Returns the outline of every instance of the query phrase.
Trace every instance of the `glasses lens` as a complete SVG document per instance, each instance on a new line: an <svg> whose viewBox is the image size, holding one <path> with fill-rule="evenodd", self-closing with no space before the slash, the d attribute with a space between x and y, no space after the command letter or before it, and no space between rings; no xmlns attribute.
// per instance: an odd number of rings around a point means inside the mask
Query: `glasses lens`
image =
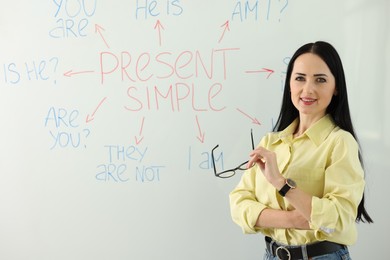
<svg viewBox="0 0 390 260"><path fill-rule="evenodd" d="M217 145L212 149L212 153L211 153L214 171L216 177L223 178L229 178L235 175L236 172L234 171L238 170L242 170L244 171L248 169L247 165L248 161L245 162L241 164L237 167L232 169L223 171L221 172L217 172L215 159L214 156L214 150L220 146L218 145ZM251 131L250 136L251 134L252 149L255 149L252 128ZM249 167L250 169L253 165L250 167Z"/></svg>
<svg viewBox="0 0 390 260"><path fill-rule="evenodd" d="M216 176L220 178L229 178L235 175L235 171L233 170L226 170L228 171L224 171L219 173L218 172Z"/></svg>
<svg viewBox="0 0 390 260"><path fill-rule="evenodd" d="M247 164L249 161L247 161L243 163L238 166L237 169L242 170L247 170L248 169Z"/></svg>

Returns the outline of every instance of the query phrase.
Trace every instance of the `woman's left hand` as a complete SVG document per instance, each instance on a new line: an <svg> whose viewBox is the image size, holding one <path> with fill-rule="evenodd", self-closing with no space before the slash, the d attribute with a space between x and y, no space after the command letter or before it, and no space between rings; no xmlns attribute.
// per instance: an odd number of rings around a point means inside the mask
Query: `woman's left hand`
<svg viewBox="0 0 390 260"><path fill-rule="evenodd" d="M254 166L252 165L257 164L260 168L265 177L275 188L279 189L283 186L285 181L278 168L276 154L273 152L266 149L262 147L258 147L250 153L250 159L248 162L248 168Z"/></svg>

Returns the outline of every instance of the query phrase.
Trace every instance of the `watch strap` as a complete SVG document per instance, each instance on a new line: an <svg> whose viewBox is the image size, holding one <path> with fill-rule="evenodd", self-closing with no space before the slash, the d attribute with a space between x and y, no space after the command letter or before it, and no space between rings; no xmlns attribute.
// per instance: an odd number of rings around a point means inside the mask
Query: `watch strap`
<svg viewBox="0 0 390 260"><path fill-rule="evenodd" d="M287 183L279 190L279 194L283 197L285 197L285 196L287 193L291 188Z"/></svg>
<svg viewBox="0 0 390 260"><path fill-rule="evenodd" d="M294 181L290 179L286 179L285 184L279 191L279 193L282 197L286 197L285 196L290 189L294 189L296 186L295 182Z"/></svg>

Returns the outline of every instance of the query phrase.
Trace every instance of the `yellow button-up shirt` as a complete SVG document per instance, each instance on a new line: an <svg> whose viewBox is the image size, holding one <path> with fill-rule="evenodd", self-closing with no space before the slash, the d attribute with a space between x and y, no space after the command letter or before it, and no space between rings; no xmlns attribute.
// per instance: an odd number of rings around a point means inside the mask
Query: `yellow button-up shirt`
<svg viewBox="0 0 390 260"><path fill-rule="evenodd" d="M305 244L325 240L348 245L355 243L357 236L356 220L358 206L362 198L365 183L363 170L358 155L358 144L350 133L337 127L330 116L326 115L309 128L300 136L294 139L293 134L298 124L298 118L283 131L270 133L263 137L259 145L276 153L279 170L284 177L293 179L301 190L312 195L312 208L310 224L310 230L270 228L260 228L255 226L256 222L261 211L267 208L286 210L293 209L286 198L281 197L276 189L266 180L258 165L245 171L238 185L230 194L230 203L232 218L242 229L244 233L255 233L260 232L279 242L290 245Z"/></svg>

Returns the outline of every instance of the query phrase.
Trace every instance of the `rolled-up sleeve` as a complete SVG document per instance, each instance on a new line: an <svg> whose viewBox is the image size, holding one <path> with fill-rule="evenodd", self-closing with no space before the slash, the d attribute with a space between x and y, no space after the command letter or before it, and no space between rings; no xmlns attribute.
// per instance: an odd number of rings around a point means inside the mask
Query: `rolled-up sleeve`
<svg viewBox="0 0 390 260"><path fill-rule="evenodd" d="M323 197L313 197L312 202L312 209L310 226L315 232L315 237L319 240L324 240L337 234L340 235L340 233L348 234L348 238L344 237L344 241L348 240L351 245L357 240L357 234L355 224L358 206L361 200L365 185L364 174L358 155L359 148L357 143L350 133L344 132L334 143L335 145L329 157L328 165L325 171L325 180ZM344 231L349 230L349 232Z"/></svg>
<svg viewBox="0 0 390 260"><path fill-rule="evenodd" d="M256 187L258 179L264 176L260 175L259 177L256 167L252 167L244 172L243 176L238 184L231 192L229 197L230 201L230 209L232 218L235 223L242 228L243 233L249 234L253 234L261 231L261 228L255 226L258 218L260 214L267 206L259 201L257 198L256 192L259 187ZM268 143L269 136L267 135L261 139L259 146L263 146Z"/></svg>
<svg viewBox="0 0 390 260"><path fill-rule="evenodd" d="M254 186L256 182L256 172L253 168L246 171L242 177L241 180L234 190L230 194L230 205L231 215L234 222L242 228L243 232L249 234L253 233L257 233L260 229L255 226L260 213L267 207L265 205L259 202L256 198L254 191L256 190Z"/></svg>

